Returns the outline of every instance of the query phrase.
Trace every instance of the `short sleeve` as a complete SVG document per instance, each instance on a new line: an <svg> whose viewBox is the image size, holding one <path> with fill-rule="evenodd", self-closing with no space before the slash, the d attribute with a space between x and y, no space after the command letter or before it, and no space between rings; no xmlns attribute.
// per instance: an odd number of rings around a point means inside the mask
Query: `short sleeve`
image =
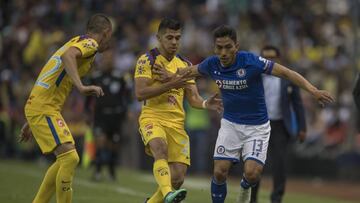
<svg viewBox="0 0 360 203"><path fill-rule="evenodd" d="M80 39L75 43L72 45L70 45L77 48L81 51L82 55L82 58L86 58L95 55L98 49L98 45L96 41L94 39L90 38L86 38L84 39Z"/></svg>
<svg viewBox="0 0 360 203"><path fill-rule="evenodd" d="M210 75L210 71L211 65L210 66L212 59L213 61L213 57L209 57L207 58L201 62L198 66L198 72L203 75L208 75L208 76Z"/></svg>
<svg viewBox="0 0 360 203"><path fill-rule="evenodd" d="M188 84L196 84L194 79L187 81Z"/></svg>
<svg viewBox="0 0 360 203"><path fill-rule="evenodd" d="M248 53L248 57L249 61L247 62L249 62L257 68L261 70L262 73L268 74L270 75L272 71L274 63L273 61L269 60L257 55L250 53Z"/></svg>
<svg viewBox="0 0 360 203"><path fill-rule="evenodd" d="M150 61L149 61L147 56L146 55L142 55L138 60L136 64L135 72L134 77L134 78L138 78L143 77L152 79L152 75Z"/></svg>

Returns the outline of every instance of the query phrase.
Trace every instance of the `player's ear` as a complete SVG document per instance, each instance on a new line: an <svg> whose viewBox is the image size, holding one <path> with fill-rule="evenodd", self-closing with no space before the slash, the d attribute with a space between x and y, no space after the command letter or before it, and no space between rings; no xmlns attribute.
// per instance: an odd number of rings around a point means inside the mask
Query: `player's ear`
<svg viewBox="0 0 360 203"><path fill-rule="evenodd" d="M161 34L158 32L156 35L157 40L160 42L161 38Z"/></svg>
<svg viewBox="0 0 360 203"><path fill-rule="evenodd" d="M240 46L240 45L237 41L235 45L236 50L239 50Z"/></svg>

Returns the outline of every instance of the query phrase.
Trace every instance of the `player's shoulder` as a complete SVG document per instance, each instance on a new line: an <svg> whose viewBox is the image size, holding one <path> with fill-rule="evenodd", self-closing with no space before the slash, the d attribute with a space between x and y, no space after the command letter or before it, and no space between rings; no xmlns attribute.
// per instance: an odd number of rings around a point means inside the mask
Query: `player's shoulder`
<svg viewBox="0 0 360 203"><path fill-rule="evenodd" d="M219 60L219 57L215 55L211 55L213 56L210 56L204 59L203 62L207 63L209 65L213 65L218 64Z"/></svg>
<svg viewBox="0 0 360 203"><path fill-rule="evenodd" d="M259 59L260 57L258 55L248 51L239 51L237 54L237 59L243 63L248 64L256 63Z"/></svg>
<svg viewBox="0 0 360 203"><path fill-rule="evenodd" d="M141 55L138 57L138 59L136 65L139 67L150 66L150 60L147 54L145 53Z"/></svg>
<svg viewBox="0 0 360 203"><path fill-rule="evenodd" d="M237 57L240 58L244 58L248 59L253 57L256 55L254 53L247 51L238 51L237 53Z"/></svg>
<svg viewBox="0 0 360 203"><path fill-rule="evenodd" d="M95 39L92 38L87 35L80 35L73 37L69 42L72 44L77 44L79 43L86 48L91 48L96 49L98 48L98 44Z"/></svg>
<svg viewBox="0 0 360 203"><path fill-rule="evenodd" d="M147 63L151 65L153 65L155 62L158 55L160 55L159 51L156 49L158 48L154 48L141 55L138 59L138 65L139 63L142 64L147 64Z"/></svg>
<svg viewBox="0 0 360 203"><path fill-rule="evenodd" d="M187 66L192 66L192 63L189 61L191 60L189 60L185 57L179 54L176 54L176 58L185 63L186 63Z"/></svg>

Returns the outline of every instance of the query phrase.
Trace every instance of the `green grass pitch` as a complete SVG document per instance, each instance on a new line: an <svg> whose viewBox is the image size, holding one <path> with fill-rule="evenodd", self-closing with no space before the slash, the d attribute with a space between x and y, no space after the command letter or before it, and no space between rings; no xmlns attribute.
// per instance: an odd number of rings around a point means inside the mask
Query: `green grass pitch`
<svg viewBox="0 0 360 203"><path fill-rule="evenodd" d="M156 190L156 186L150 172L137 171L126 169L120 169L118 172L118 182L105 181L97 183L90 180L91 175L91 171L78 168L75 176L73 188L74 189L73 202L78 203L143 203L145 198L151 195ZM41 182L43 176L48 166L43 164L36 164L32 162L28 162L7 160L0 160L0 203L22 203L31 202ZM188 194L185 203L206 203L211 202L209 192L209 184L210 178L202 177L188 177L185 181L184 188L188 189ZM304 194L290 193L286 193L284 203L352 203L323 197ZM239 186L234 179L228 186L228 193L227 202L235 202L237 192ZM268 199L269 191L260 191L260 203L269 203ZM56 202L53 198L52 202Z"/></svg>

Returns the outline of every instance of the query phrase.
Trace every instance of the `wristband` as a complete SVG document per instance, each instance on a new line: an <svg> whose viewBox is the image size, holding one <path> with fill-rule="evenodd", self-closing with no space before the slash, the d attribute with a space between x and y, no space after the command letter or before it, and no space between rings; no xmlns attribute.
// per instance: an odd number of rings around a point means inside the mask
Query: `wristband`
<svg viewBox="0 0 360 203"><path fill-rule="evenodd" d="M203 100L202 104L202 108L205 109L207 108L206 102L207 104L207 99L205 100Z"/></svg>

